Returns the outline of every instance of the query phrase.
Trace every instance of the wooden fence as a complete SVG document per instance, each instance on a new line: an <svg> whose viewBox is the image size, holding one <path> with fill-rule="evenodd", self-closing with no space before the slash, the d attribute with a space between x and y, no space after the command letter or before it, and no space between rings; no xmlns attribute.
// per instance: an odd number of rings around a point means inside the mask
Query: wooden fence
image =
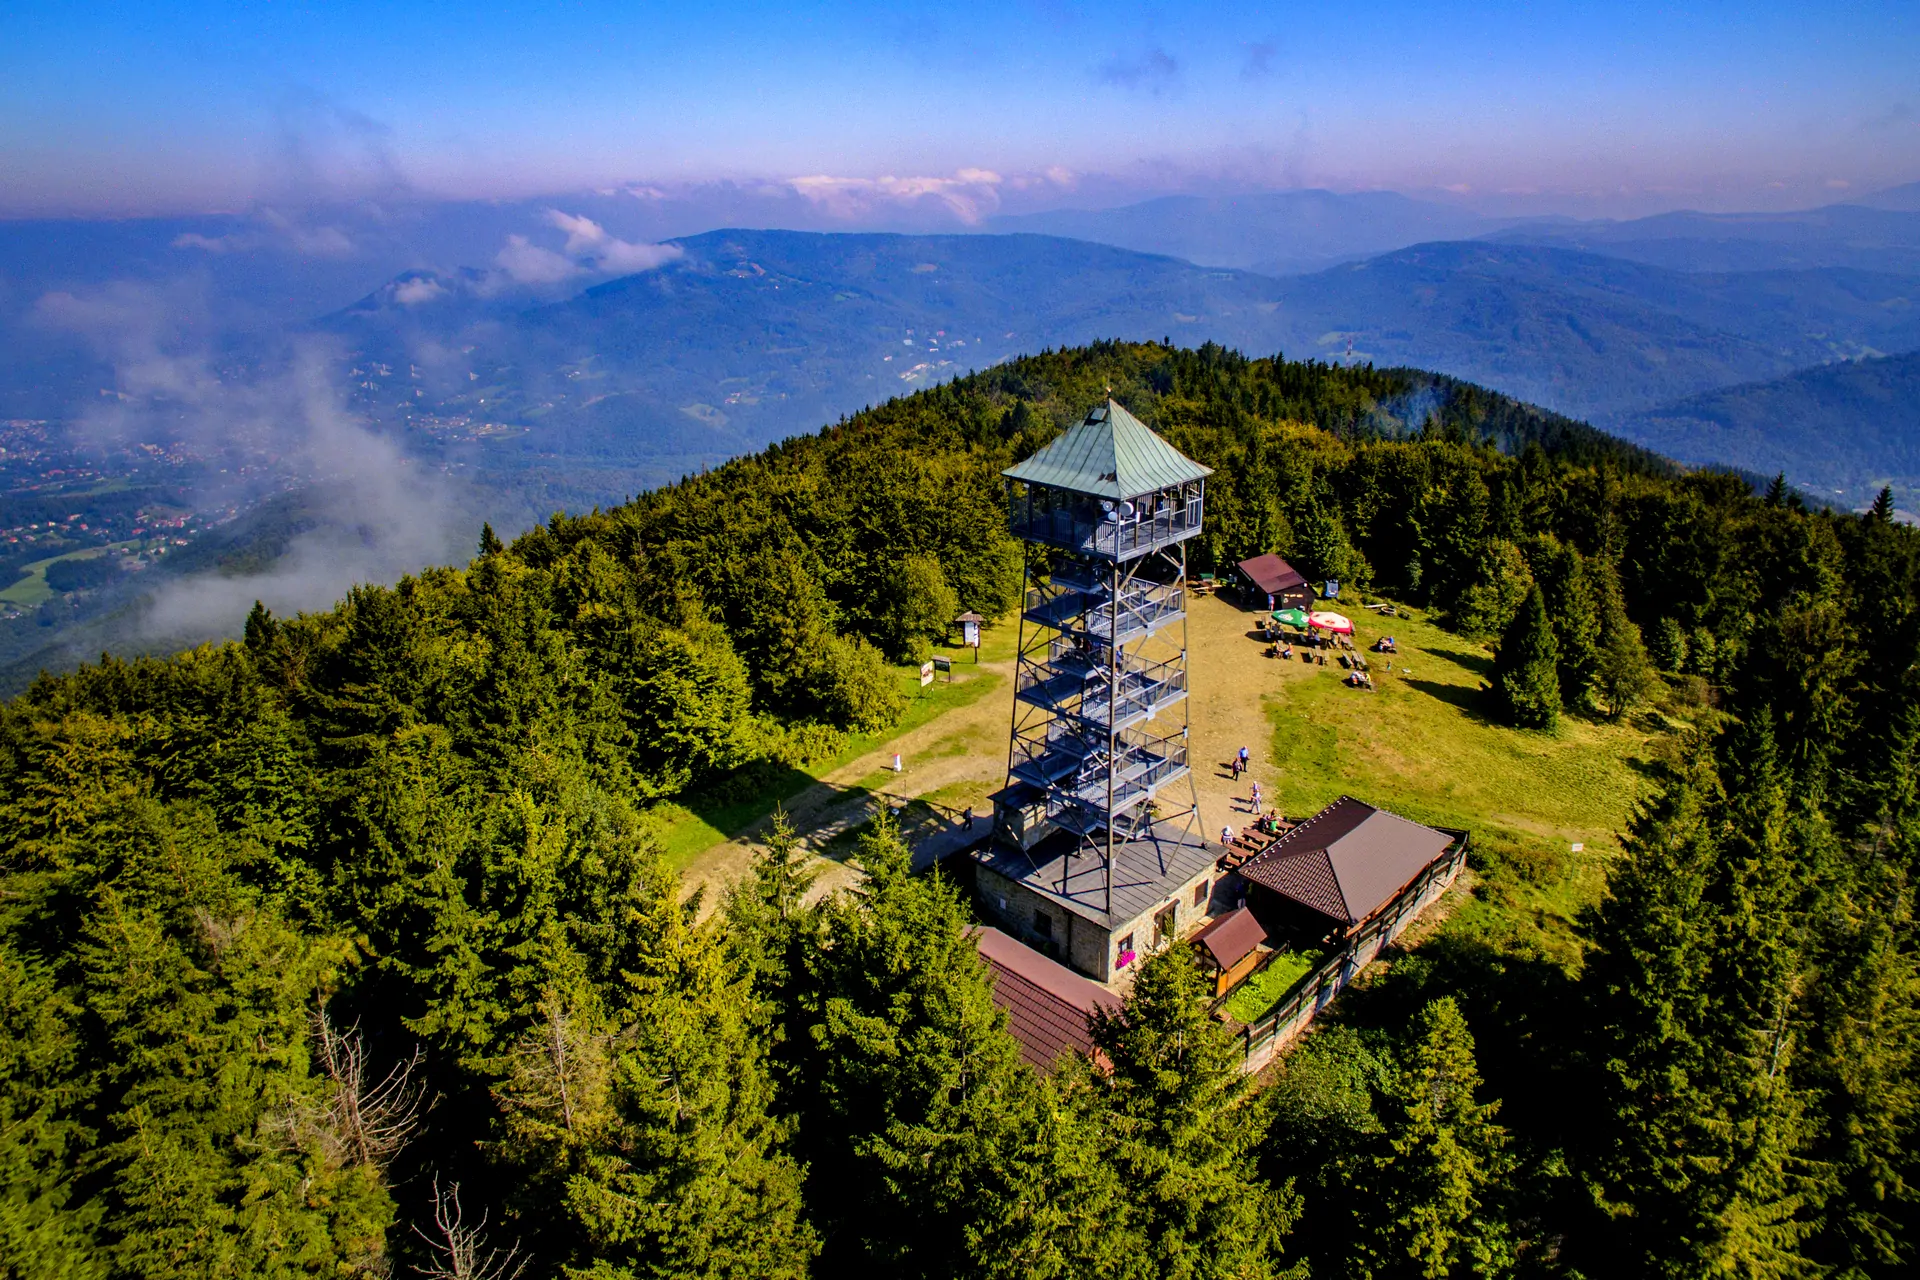
<svg viewBox="0 0 1920 1280"><path fill-rule="evenodd" d="M1375 914L1344 947L1302 978L1272 1010L1243 1029L1244 1068L1249 1074L1265 1066L1279 1050L1298 1036L1327 1005L1433 902L1454 882L1466 859L1470 838L1466 831L1449 828L1435 828L1455 837L1447 852L1407 885L1383 910Z"/></svg>

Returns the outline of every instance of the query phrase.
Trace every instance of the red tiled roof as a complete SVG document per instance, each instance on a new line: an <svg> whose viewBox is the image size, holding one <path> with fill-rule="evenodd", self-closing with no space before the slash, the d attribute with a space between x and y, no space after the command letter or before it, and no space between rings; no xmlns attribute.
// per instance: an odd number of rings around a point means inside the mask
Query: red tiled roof
<svg viewBox="0 0 1920 1280"><path fill-rule="evenodd" d="M1242 877L1350 925L1370 917L1447 850L1454 837L1344 795L1322 811L1298 825L1237 869Z"/></svg>
<svg viewBox="0 0 1920 1280"><path fill-rule="evenodd" d="M1009 1029L1020 1046L1024 1061L1038 1070L1050 1070L1065 1053L1092 1055L1094 1048L1089 1029L1090 1016L1098 1009L1117 1014L1122 1002L1111 992L993 928L982 927L975 938L981 955L989 965L995 1002L1008 1011Z"/></svg>
<svg viewBox="0 0 1920 1280"><path fill-rule="evenodd" d="M1229 969L1253 952L1266 938L1265 931L1251 911L1242 906L1214 920L1193 937L1194 944L1203 947L1221 970Z"/></svg>

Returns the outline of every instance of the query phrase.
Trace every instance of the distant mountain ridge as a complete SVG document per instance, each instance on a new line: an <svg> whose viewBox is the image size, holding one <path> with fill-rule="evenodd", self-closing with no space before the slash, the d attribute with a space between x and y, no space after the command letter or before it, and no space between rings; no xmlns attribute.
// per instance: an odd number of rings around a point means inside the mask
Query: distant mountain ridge
<svg viewBox="0 0 1920 1280"><path fill-rule="evenodd" d="M1912 499L1920 489L1920 350L1901 355L1848 362L1800 371L1782 378L1717 389L1672 404L1606 421L1608 428L1655 451L1685 462L1726 464L1765 474L1784 472L1791 481L1849 505L1863 506L1881 485L1893 485L1909 508L1920 507Z"/></svg>
<svg viewBox="0 0 1920 1280"><path fill-rule="evenodd" d="M1322 189L1214 197L1170 196L1112 209L1058 211L988 219L984 229L991 232L1026 232L1089 240L1146 253L1169 254L1201 265L1243 268L1274 275L1302 274L1426 241L1472 238L1510 224L1515 220L1489 218L1468 210L1413 199L1393 192L1336 193Z"/></svg>
<svg viewBox="0 0 1920 1280"><path fill-rule="evenodd" d="M1686 273L1558 248L1481 242L1426 244L1307 276L1279 279L1055 237L842 235L734 230L674 241L683 256L653 271L608 282L556 303L514 310L447 277L412 275L323 322L370 362L410 372L406 388L376 379L354 393L372 417L514 423L513 448L551 470L627 470L629 483L654 482L915 388L1043 348L1109 338L1214 341L1249 353L1345 360L1350 339L1356 361L1442 371L1578 418L1623 413L1840 359L1920 346L1915 280L1840 269L1753 273Z"/></svg>
<svg viewBox="0 0 1920 1280"><path fill-rule="evenodd" d="M1350 338L1357 359L1443 370L1577 417L1604 415L1831 361L1920 347L1920 279L1837 268L1741 273L1689 273L1559 248L1480 241L1427 244L1279 283L1291 352L1340 358Z"/></svg>
<svg viewBox="0 0 1920 1280"><path fill-rule="evenodd" d="M1904 205L1896 198L1887 206L1841 205L1784 213L1713 214L1682 210L1629 221L1527 223L1490 232L1484 238L1501 242L1546 245L1617 257L1681 271L1718 272L1821 268L1849 268L1882 273L1920 274L1920 203Z"/></svg>

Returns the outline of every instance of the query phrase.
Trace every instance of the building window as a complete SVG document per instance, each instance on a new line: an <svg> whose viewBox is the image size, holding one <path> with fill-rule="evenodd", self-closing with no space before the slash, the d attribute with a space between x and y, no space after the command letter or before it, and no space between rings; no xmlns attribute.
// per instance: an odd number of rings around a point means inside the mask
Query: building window
<svg viewBox="0 0 1920 1280"><path fill-rule="evenodd" d="M1117 945L1116 968L1125 968L1135 959L1134 936L1130 934L1122 938Z"/></svg>
<svg viewBox="0 0 1920 1280"><path fill-rule="evenodd" d="M1051 938L1053 934L1053 922L1051 916L1043 910L1037 908L1034 913L1033 927L1036 933L1043 938Z"/></svg>
<svg viewBox="0 0 1920 1280"><path fill-rule="evenodd" d="M1193 905L1198 908L1205 903L1210 885L1210 881L1203 881L1195 887L1193 898Z"/></svg>

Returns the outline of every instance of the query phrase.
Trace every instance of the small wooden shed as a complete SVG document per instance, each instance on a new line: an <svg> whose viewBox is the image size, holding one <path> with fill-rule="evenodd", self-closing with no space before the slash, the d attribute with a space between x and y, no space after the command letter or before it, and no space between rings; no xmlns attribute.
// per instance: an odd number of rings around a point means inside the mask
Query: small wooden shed
<svg viewBox="0 0 1920 1280"><path fill-rule="evenodd" d="M1241 562L1236 566L1241 578L1249 607L1264 607L1264 598L1271 596L1274 609L1297 608L1304 610L1311 609L1315 594L1304 576L1277 555L1267 554Z"/></svg>
<svg viewBox="0 0 1920 1280"><path fill-rule="evenodd" d="M1191 939L1202 962L1214 975L1216 996L1223 995L1257 968L1265 951L1266 931L1252 911L1243 906L1216 918Z"/></svg>

